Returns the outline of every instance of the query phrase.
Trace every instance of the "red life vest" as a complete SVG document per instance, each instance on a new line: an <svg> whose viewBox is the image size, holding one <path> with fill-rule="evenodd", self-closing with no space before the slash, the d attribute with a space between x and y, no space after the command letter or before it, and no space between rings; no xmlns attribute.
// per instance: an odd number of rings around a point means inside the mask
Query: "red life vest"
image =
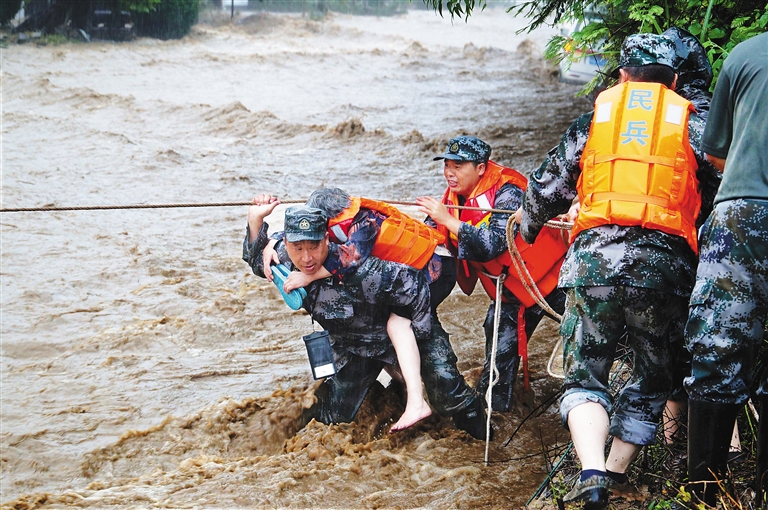
<svg viewBox="0 0 768 510"><path fill-rule="evenodd" d="M561 266L568 248L568 243L561 232L548 228L543 228L533 245L524 242L521 236L516 236L514 241L527 269L543 296L547 296L556 287ZM465 293L470 294L478 277L487 294L494 300L496 293L495 277L506 271L508 273L504 285L526 308L536 304L535 300L526 289L515 269L509 251L505 252L489 262L463 261L464 267L456 271L460 286ZM464 206L488 209L493 209L497 191L505 184L510 183L523 190L527 189L527 179L516 171L489 160L486 170L478 184L466 199ZM451 213L461 221L480 228L487 228L492 212L450 208ZM443 198L443 203L447 205L459 205L457 196L448 189ZM458 239L451 233L448 237L450 250L456 255L458 249Z"/></svg>
<svg viewBox="0 0 768 510"><path fill-rule="evenodd" d="M371 209L382 213L387 217L382 223L371 254L381 259L406 264L418 269L423 269L432 257L437 246L445 242L445 237L435 229L413 218L387 203L360 197L351 197L351 205L335 217L330 219L328 225L330 239L334 242L341 244L345 241L355 217L362 208Z"/></svg>

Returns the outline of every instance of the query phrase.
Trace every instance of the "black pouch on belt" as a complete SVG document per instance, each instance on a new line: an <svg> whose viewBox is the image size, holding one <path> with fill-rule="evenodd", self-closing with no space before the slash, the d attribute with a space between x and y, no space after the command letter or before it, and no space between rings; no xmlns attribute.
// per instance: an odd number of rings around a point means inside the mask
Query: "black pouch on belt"
<svg viewBox="0 0 768 510"><path fill-rule="evenodd" d="M329 333L326 331L316 331L303 337L306 346L310 364L312 369L314 379L320 379L334 375L336 371L334 360L329 338Z"/></svg>

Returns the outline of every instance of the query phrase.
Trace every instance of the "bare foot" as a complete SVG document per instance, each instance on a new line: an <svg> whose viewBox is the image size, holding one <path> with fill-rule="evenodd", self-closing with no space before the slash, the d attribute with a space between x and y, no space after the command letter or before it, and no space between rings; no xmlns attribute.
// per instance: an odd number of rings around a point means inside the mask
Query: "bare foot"
<svg viewBox="0 0 768 510"><path fill-rule="evenodd" d="M432 410L426 401L423 398L420 405L407 406L403 414L397 422L391 427L390 432L403 430L428 417L432 414Z"/></svg>

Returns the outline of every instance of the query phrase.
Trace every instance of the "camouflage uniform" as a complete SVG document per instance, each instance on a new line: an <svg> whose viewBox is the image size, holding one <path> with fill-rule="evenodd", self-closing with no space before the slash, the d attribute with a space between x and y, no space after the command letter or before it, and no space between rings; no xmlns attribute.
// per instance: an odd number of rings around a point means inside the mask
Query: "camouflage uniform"
<svg viewBox="0 0 768 510"><path fill-rule="evenodd" d="M368 257L355 272L346 279L343 285L333 278L322 279L307 286L304 307L313 319L329 332L338 374L326 380L316 394L319 399L316 418L325 423L351 422L369 389L383 367L396 363L396 354L387 334L386 326L392 307L408 308L421 355L422 376L431 405L442 415L455 416L479 400L456 368L456 359L446 335L432 334L428 285L422 273L408 266ZM249 244L247 231L243 246L243 258L258 276L264 276L261 254L268 241L268 226L265 222L254 242ZM283 241L274 246L281 261L292 269Z"/></svg>
<svg viewBox="0 0 768 510"><path fill-rule="evenodd" d="M513 402L514 385L519 368L520 358L518 351L518 312L522 304L505 286L501 291L504 300L501 304L501 312L497 342L496 368L499 372L499 380L494 386L492 404L494 410L505 412L510 410ZM488 228L480 228L464 223L460 226L458 238L457 271L464 271L462 259L483 262L493 259L508 251L506 226L511 213L492 213ZM494 319L496 302L492 301L488 309L483 326L486 340L485 351L485 361L478 387L480 393L484 395L489 385ZM499 188L495 196L494 209L516 211L522 203L523 190L511 184L505 184ZM525 309L525 327L526 335L529 339L544 315L550 316L540 306L536 305ZM556 312L562 313L566 297L562 290L556 289L544 298ZM437 226L429 217L425 223L432 226Z"/></svg>
<svg viewBox="0 0 768 510"><path fill-rule="evenodd" d="M670 347L671 324L680 323L685 317L687 300L693 286L697 257L683 238L655 230L614 225L603 225L582 231L574 239L560 273L559 286L568 289L565 314L561 326L564 342L565 392L561 401L561 415L565 426L570 409L587 402L599 402L609 413L613 412L610 433L626 442L639 445L652 443L655 439L655 430L671 387L671 374L676 354ZM581 173L580 159L588 137L593 116L592 112L581 116L572 124L541 166L531 175L523 204L521 231L525 242L533 242L546 221L568 210L577 193L577 181ZM630 346L635 353L635 366L632 378L613 405L607 386L608 371L614 356L615 347L625 324L630 336ZM691 113L688 123L689 139L699 166L697 174L702 188L718 185L717 170L705 160L699 146L704 123L698 115ZM643 62L623 62L624 66L643 65ZM634 41L644 44L642 37L635 36Z"/></svg>
<svg viewBox="0 0 768 510"><path fill-rule="evenodd" d="M676 85L675 92L692 103L701 119L705 122L709 111L712 95L709 91L713 77L713 71L705 50L697 38L685 30L676 27L672 27L661 33L674 41L676 53L675 69L678 76ZM686 401L688 396L683 387L683 378L690 374L691 355L687 349L683 340L686 316L674 324L671 334L672 341L678 344L678 360L674 369L673 378L673 390L669 400L681 402ZM702 189L702 208L697 223L697 227L701 226L711 213L714 200L714 194L719 186L707 186Z"/></svg>
<svg viewBox="0 0 768 510"><path fill-rule="evenodd" d="M734 48L723 66L715 93L710 119L714 122L708 126L703 146L708 153L727 160L722 187L716 199L715 211L703 228L701 238L701 258L685 336L694 357L692 376L685 381L691 400L741 404L748 398L754 365L762 338L768 304L768 260L768 228L765 223L768 212L768 169L764 146L767 139L765 106L768 96L765 89L768 82L768 35L762 33ZM766 394L768 382L764 380L758 394Z"/></svg>
<svg viewBox="0 0 768 510"><path fill-rule="evenodd" d="M695 360L692 373L685 383L692 399L731 404L744 404L750 396L750 387L757 360L768 308L768 200L754 200L742 199L719 203L702 230L701 236L706 242L702 244L697 281L690 300L690 314L686 330L686 337ZM768 395L768 383L764 379L757 394Z"/></svg>

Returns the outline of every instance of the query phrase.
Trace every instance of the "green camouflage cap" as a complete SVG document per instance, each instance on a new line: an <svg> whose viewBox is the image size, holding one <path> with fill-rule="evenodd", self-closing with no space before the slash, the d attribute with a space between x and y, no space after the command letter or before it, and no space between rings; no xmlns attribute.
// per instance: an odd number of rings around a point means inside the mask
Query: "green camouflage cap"
<svg viewBox="0 0 768 510"><path fill-rule="evenodd" d="M646 33L641 34L634 34L627 37L622 44L618 67L611 73L611 77L618 78L619 74L619 69L625 67L638 67L653 64L666 65L674 70L677 57L675 42L667 36Z"/></svg>
<svg viewBox="0 0 768 510"><path fill-rule="evenodd" d="M446 151L443 155L433 158L434 161L443 159L457 161L486 162L490 158L491 148L488 144L475 137L469 136L460 136L451 139L448 143Z"/></svg>
<svg viewBox="0 0 768 510"><path fill-rule="evenodd" d="M286 209L284 223L284 236L286 241L291 242L295 242L307 240L314 241L322 240L325 237L327 229L327 219L323 211L319 209L308 207L304 205L298 205Z"/></svg>

